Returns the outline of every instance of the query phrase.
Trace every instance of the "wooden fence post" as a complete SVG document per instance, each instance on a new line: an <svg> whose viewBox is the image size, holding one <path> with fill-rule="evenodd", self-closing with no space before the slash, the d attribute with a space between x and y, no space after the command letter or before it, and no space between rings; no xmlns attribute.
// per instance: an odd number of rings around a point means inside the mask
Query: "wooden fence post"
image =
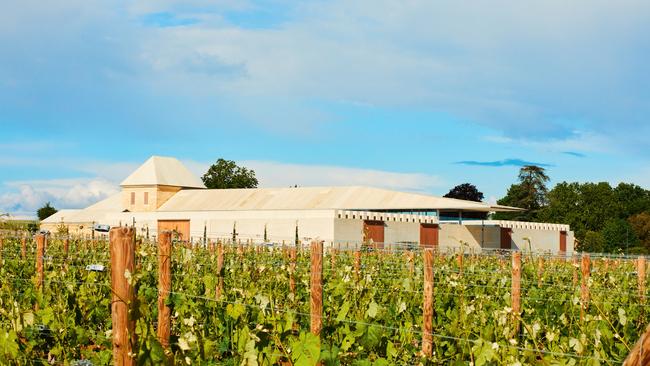
<svg viewBox="0 0 650 366"><path fill-rule="evenodd" d="M361 252L357 250L354 254L354 265L355 271L357 278L360 278L361 272L361 268L360 270L361 264Z"/></svg>
<svg viewBox="0 0 650 366"><path fill-rule="evenodd" d="M46 236L43 234L37 234L36 237L36 272L37 276L36 281L36 288L38 292L43 292L44 276L44 264L43 264L45 253L45 246ZM35 307L38 311L38 302Z"/></svg>
<svg viewBox="0 0 650 366"><path fill-rule="evenodd" d="M311 283L310 290L310 315L311 323L310 329L312 334L320 337L322 326L322 313L323 309L322 294L322 273L323 245L322 241L314 240L311 244Z"/></svg>
<svg viewBox="0 0 650 366"><path fill-rule="evenodd" d="M538 259L537 273L538 287L541 287L542 285L542 279L544 268L544 260L542 256L540 255Z"/></svg>
<svg viewBox="0 0 650 366"><path fill-rule="evenodd" d="M520 250L512 253L512 277L511 284L512 282L511 297L512 295L511 302L512 312L514 320L515 334L519 333L519 318L521 311L521 254Z"/></svg>
<svg viewBox="0 0 650 366"><path fill-rule="evenodd" d="M646 269L646 262L645 257L641 256L637 258L637 264L638 284L640 303L644 304L645 300L645 291Z"/></svg>
<svg viewBox="0 0 650 366"><path fill-rule="evenodd" d="M428 248L423 251L424 263L424 278L423 311L423 322L422 345L422 352L424 356L431 357L433 352L433 326L434 304L434 284L433 261L433 249Z"/></svg>
<svg viewBox="0 0 650 366"><path fill-rule="evenodd" d="M217 266L218 280L216 292L216 300L220 299L223 291L223 282L224 284L223 272L224 252L222 243L219 241L217 244Z"/></svg>
<svg viewBox="0 0 650 366"><path fill-rule="evenodd" d="M577 285L578 281L578 272L577 270L579 265L577 256L574 254L572 257L573 277L573 285L574 287Z"/></svg>
<svg viewBox="0 0 650 366"><path fill-rule="evenodd" d="M111 280L111 285L113 294L112 299L112 306L113 364L117 366L135 366L135 355L133 355L133 344L131 337L135 337L135 322L129 317L129 309L133 306L134 290L130 282L134 269L135 245L133 238L134 229L129 227L115 227L110 230Z"/></svg>
<svg viewBox="0 0 650 366"><path fill-rule="evenodd" d="M581 320L584 320L584 318L588 309L589 297L589 290L588 283L590 275L590 259L589 254L583 254L581 261L581 272L582 276L581 287Z"/></svg>
<svg viewBox="0 0 650 366"><path fill-rule="evenodd" d="M462 249L462 251L457 254L457 262L459 270L459 273L462 277L463 269L463 265L464 249Z"/></svg>
<svg viewBox="0 0 650 366"><path fill-rule="evenodd" d="M171 307L166 304L166 301L169 296L171 289L171 246L171 231L162 231L158 237L158 262L159 266L158 299L158 325L157 334L160 342L164 349L168 349L170 340L171 330Z"/></svg>
<svg viewBox="0 0 650 366"><path fill-rule="evenodd" d="M64 256L67 258L69 251L69 239L67 236L64 240Z"/></svg>
<svg viewBox="0 0 650 366"><path fill-rule="evenodd" d="M645 330L641 335L639 339L632 349L622 365L625 366L644 366L650 364L650 352L646 351L650 349L650 325L648 325Z"/></svg>
<svg viewBox="0 0 650 366"><path fill-rule="evenodd" d="M296 266L296 253L297 249L295 246L290 248L289 253L289 258L290 262L289 267L289 282L290 292L294 297L295 295L296 286L294 274Z"/></svg>
<svg viewBox="0 0 650 366"><path fill-rule="evenodd" d="M21 256L23 260L26 258L26 238L27 237L23 236L21 242Z"/></svg>

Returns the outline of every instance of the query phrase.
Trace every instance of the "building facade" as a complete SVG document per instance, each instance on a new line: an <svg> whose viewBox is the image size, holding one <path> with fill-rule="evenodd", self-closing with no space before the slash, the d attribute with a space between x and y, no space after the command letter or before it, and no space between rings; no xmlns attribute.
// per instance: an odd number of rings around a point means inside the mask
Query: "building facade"
<svg viewBox="0 0 650 366"><path fill-rule="evenodd" d="M174 230L180 240L212 239L291 243L318 239L339 247L355 248L370 241L378 246L434 246L442 250L512 249L555 252L573 252L575 238L567 225L485 220L489 212L519 210L514 208L414 193L401 192L369 187L316 187L207 190L200 180L177 160L173 158L153 156L121 183L121 192L83 210L62 210L42 222L42 228L53 232L68 230L72 233L90 233L95 223L113 226L134 225L140 235L154 236L161 230ZM449 220L449 212L456 213Z"/></svg>

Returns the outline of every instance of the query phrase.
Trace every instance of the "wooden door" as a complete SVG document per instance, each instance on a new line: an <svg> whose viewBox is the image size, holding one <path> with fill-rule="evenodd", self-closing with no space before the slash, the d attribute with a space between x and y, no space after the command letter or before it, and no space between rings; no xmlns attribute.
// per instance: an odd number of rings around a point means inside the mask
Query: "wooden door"
<svg viewBox="0 0 650 366"><path fill-rule="evenodd" d="M561 231L560 233L559 250L560 252L565 253L566 251L567 236L567 232L565 231Z"/></svg>
<svg viewBox="0 0 650 366"><path fill-rule="evenodd" d="M512 249L512 229L508 228L501 228L500 231L500 248L503 249Z"/></svg>
<svg viewBox="0 0 650 366"><path fill-rule="evenodd" d="M384 238L384 222L377 220L364 220L364 240L367 241L372 240L372 242L378 245L378 248L383 248Z"/></svg>
<svg viewBox="0 0 650 366"><path fill-rule="evenodd" d="M437 247L439 244L439 224L430 224L422 223L420 226L420 242L421 246L426 247Z"/></svg>
<svg viewBox="0 0 650 366"><path fill-rule="evenodd" d="M185 241L190 241L190 220L158 220L158 233L167 230L174 232L173 238L178 240Z"/></svg>

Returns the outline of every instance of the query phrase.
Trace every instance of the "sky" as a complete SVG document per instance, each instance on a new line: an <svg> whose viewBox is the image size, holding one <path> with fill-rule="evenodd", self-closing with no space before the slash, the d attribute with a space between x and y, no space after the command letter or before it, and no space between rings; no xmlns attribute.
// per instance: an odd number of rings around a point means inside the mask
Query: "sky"
<svg viewBox="0 0 650 366"><path fill-rule="evenodd" d="M48 200L58 208L81 208L119 191L119 182L151 155L176 156L199 175L218 158L233 160L255 170L262 186L366 185L441 195L459 183L473 182L491 202L504 195L523 164L545 166L553 184L563 181L632 182L650 189L650 122L650 1L573 0L409 1L359 0L324 1L244 0L62 0L54 2L0 0L0 211L19 217L30 216Z"/></svg>

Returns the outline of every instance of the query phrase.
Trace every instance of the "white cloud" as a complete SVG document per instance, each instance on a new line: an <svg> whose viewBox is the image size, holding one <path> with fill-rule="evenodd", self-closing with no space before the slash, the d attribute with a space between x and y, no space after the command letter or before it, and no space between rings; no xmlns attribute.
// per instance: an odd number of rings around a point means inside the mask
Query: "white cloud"
<svg viewBox="0 0 650 366"><path fill-rule="evenodd" d="M390 189L409 191L429 192L445 185L441 178L436 176L418 173L407 173L324 165L317 165L295 164L268 161L246 160L237 162L239 165L254 170L260 183L260 187L287 187L296 185L301 186L352 186L356 185L371 186ZM193 161L182 161L196 175L201 176L208 168L210 164Z"/></svg>
<svg viewBox="0 0 650 366"><path fill-rule="evenodd" d="M47 180L15 181L5 182L5 186L9 189L4 193L0 195L0 212L7 212L17 216L27 216L34 217L37 209L41 207L47 202L51 202L56 209L77 208L84 208L119 191L115 184L102 178L80 178L78 179L59 179Z"/></svg>

